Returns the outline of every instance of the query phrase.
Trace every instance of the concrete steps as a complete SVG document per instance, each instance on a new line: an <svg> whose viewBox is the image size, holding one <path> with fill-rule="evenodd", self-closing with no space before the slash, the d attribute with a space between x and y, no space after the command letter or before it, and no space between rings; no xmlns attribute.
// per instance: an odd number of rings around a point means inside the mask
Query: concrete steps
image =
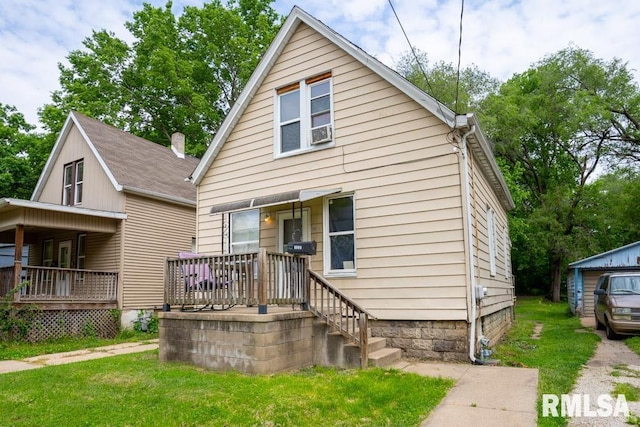
<svg viewBox="0 0 640 427"><path fill-rule="evenodd" d="M386 338L378 337L371 337L369 332L368 339L368 366L384 367L393 365L396 362L401 359L402 353L402 349L387 347ZM360 353L360 346L354 343L344 343L345 352L352 356L347 359L352 360L356 360L359 365Z"/></svg>
<svg viewBox="0 0 640 427"><path fill-rule="evenodd" d="M368 366L384 367L392 365L401 359L402 350L398 348L382 348L384 349L377 350L373 352L369 352L368 361Z"/></svg>
<svg viewBox="0 0 640 427"><path fill-rule="evenodd" d="M323 366L335 366L349 368L357 368L361 366L360 359L360 346L339 332L331 329L324 321L317 319L314 323L314 328L313 332L314 340L314 363ZM402 358L402 349L387 347L387 339L380 337L372 337L370 327L367 332L368 340L368 366L384 367L392 365ZM357 328L354 333L358 334Z"/></svg>

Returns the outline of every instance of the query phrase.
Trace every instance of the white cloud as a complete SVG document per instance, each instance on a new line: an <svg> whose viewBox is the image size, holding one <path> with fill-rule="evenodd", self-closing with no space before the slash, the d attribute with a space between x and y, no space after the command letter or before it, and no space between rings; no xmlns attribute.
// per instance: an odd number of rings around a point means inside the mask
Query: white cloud
<svg viewBox="0 0 640 427"><path fill-rule="evenodd" d="M463 23L462 66L475 65L503 80L525 70L545 56L567 47L571 44L592 51L596 57L608 61L616 57L628 62L640 77L640 32L636 29L640 18L640 2L633 0L466 0ZM143 0L62 0L54 2L46 0L3 0L0 15L0 103L15 105L32 124L37 122L36 110L50 101L50 93L58 88L58 63L63 62L70 51L82 48L81 42L95 30L105 29L130 42L130 37L123 24L131 20L134 12L142 8ZM300 0L301 7L377 58L392 66L409 47L386 0ZM430 60L457 63L461 0L393 0L394 6L413 45L429 55ZM275 7L280 14L289 13L296 0L276 0ZM185 4L201 5L204 0L178 0L173 2L173 13L181 13ZM151 0L152 5L164 7L166 0Z"/></svg>

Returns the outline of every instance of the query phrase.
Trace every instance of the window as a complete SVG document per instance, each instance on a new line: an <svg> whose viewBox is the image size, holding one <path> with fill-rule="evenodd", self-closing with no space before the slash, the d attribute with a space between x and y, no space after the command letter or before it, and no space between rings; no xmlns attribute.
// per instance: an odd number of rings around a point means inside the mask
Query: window
<svg viewBox="0 0 640 427"><path fill-rule="evenodd" d="M491 208L487 208L487 228L489 249L490 271L491 276L496 276L496 246L495 227L495 223L494 212Z"/></svg>
<svg viewBox="0 0 640 427"><path fill-rule="evenodd" d="M503 227L503 240L504 262L504 273L505 279L510 279L510 267L511 261L509 243L509 239L507 227Z"/></svg>
<svg viewBox="0 0 640 427"><path fill-rule="evenodd" d="M76 268L81 269L85 269L86 249L86 242L87 234L79 234L77 238L77 259Z"/></svg>
<svg viewBox="0 0 640 427"><path fill-rule="evenodd" d="M352 194L348 196L334 197L326 199L325 208L325 224L324 228L325 232L324 256L325 262L325 270L328 275L349 273L354 274L356 270L355 245L355 221L354 198Z"/></svg>
<svg viewBox="0 0 640 427"><path fill-rule="evenodd" d="M252 210L237 212L231 214L231 253L257 252L259 249L259 210Z"/></svg>
<svg viewBox="0 0 640 427"><path fill-rule="evenodd" d="M51 267L53 264L53 254L54 252L53 239L48 239L43 241L42 264L43 266L47 267Z"/></svg>
<svg viewBox="0 0 640 427"><path fill-rule="evenodd" d="M63 196L62 205L77 205L82 203L83 193L84 160L78 160L64 166L63 181Z"/></svg>
<svg viewBox="0 0 640 427"><path fill-rule="evenodd" d="M331 73L326 73L276 90L277 96L276 138L275 155L283 155L330 146L333 140L332 111L332 96Z"/></svg>

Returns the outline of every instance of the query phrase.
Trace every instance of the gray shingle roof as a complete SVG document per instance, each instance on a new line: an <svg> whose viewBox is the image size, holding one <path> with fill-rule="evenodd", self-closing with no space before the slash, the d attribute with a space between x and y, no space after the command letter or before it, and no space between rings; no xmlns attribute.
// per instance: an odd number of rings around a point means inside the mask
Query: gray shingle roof
<svg viewBox="0 0 640 427"><path fill-rule="evenodd" d="M177 198L196 201L196 187L191 183L185 180L193 171L198 164L199 159L189 156L182 159L176 156L171 149L139 137L73 111L75 117L86 135L93 145L119 185L128 190L154 194L171 198Z"/></svg>

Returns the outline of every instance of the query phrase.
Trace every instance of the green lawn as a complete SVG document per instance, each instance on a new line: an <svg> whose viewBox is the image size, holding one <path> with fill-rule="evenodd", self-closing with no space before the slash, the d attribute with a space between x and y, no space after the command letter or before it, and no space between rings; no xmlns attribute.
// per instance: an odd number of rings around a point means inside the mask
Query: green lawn
<svg viewBox="0 0 640 427"><path fill-rule="evenodd" d="M16 426L157 426L417 426L441 400L453 384L453 380L425 377L400 371L375 368L364 370L343 370L323 368L306 369L292 373L260 376L205 371L189 365L159 362L157 351L146 352L0 375L0 424Z"/></svg>
<svg viewBox="0 0 640 427"><path fill-rule="evenodd" d="M538 404L538 425L543 426L565 426L567 421L563 418L543 418L541 410L541 394L561 394L570 393L582 367L594 353L600 339L597 335L583 328L578 318L570 314L567 303L551 303L538 298L525 299L519 298L516 307L516 320L506 339L497 347L494 357L500 360L504 365L537 368L539 369ZM532 337L537 324L543 325L539 340Z"/></svg>
<svg viewBox="0 0 640 427"><path fill-rule="evenodd" d="M0 360L17 360L40 355L84 349L88 349L127 342L142 341L158 338L158 333L151 334L151 333L138 332L131 330L124 330L119 335L112 339L103 339L95 337L88 337L66 338L38 343L18 342L6 342L0 341Z"/></svg>

